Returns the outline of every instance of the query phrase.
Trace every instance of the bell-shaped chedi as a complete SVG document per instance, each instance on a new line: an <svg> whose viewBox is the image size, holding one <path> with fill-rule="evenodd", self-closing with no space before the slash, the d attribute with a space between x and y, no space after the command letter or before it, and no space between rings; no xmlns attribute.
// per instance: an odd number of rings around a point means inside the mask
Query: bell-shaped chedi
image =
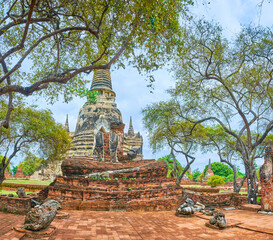
<svg viewBox="0 0 273 240"><path fill-rule="evenodd" d="M91 93L96 93L96 100L92 102L87 101L80 110L78 118L75 132L71 134L73 146L68 153L68 158L83 157L92 157L94 160L116 162L126 160L128 153L132 149L137 152L136 158L141 159L142 157L142 148L143 140L140 134L135 134L131 132L132 126L132 122L130 122L129 134L124 134L124 126L121 113L115 102L115 97L116 95L112 88L111 78L109 69L100 69L94 71L93 81L90 89ZM68 126L68 121L65 125Z"/></svg>

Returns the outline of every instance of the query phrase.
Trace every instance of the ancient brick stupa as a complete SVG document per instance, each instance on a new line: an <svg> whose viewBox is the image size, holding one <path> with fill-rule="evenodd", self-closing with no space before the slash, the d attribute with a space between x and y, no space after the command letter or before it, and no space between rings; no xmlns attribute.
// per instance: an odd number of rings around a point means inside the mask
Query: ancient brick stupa
<svg viewBox="0 0 273 240"><path fill-rule="evenodd" d="M110 70L105 70L96 70L92 81L91 92L99 92L100 94L96 96L96 101L91 103L87 101L81 109L79 114L75 132L70 132L72 139L73 147L69 150L67 158L62 163L62 168L63 176L56 177L56 179L48 188L41 192L41 198L54 199L60 201L64 209L111 210L121 210L125 211L140 210L173 210L177 208L182 194L181 188L176 185L174 179L166 179L168 169L167 164L163 161L157 161L153 159L144 160L142 154L142 147L143 141L140 133L135 133L133 128L132 119L130 121L128 133L124 133L124 129L125 125L122 120L122 116L115 102L115 93L112 88ZM69 131L68 120L65 128Z"/></svg>
<svg viewBox="0 0 273 240"><path fill-rule="evenodd" d="M143 142L142 137L139 132L135 134L133 128L132 120L131 118L128 133L124 133L124 127L125 125L122 120L122 115L115 102L115 97L116 95L112 88L110 73L109 69L103 70L96 70L94 74L90 91L100 93L96 97L96 102L91 103L87 101L81 109L78 118L75 132L70 134L73 140L73 145L68 154L69 157L86 157L90 156L99 160L109 162L117 162L125 160L128 156L130 150L131 154L135 153L135 158L140 159L142 158L142 146ZM67 130L69 131L68 121L67 119L66 126Z"/></svg>
<svg viewBox="0 0 273 240"><path fill-rule="evenodd" d="M208 180L209 177L213 175L214 175L214 174L211 168L211 159L209 159L208 169L207 170L205 176L205 180Z"/></svg>

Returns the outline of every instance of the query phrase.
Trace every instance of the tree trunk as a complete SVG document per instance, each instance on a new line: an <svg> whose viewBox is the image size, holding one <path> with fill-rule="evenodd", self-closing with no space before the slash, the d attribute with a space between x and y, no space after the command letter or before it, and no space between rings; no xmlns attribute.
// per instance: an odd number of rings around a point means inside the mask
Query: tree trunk
<svg viewBox="0 0 273 240"><path fill-rule="evenodd" d="M258 185L258 181L256 173L256 170L254 166L246 166L246 172L247 184L247 188L248 196L247 194L248 202L248 203L253 204L257 204Z"/></svg>
<svg viewBox="0 0 273 240"><path fill-rule="evenodd" d="M0 168L0 186L1 188L2 182L3 182L5 178L4 177L5 173L5 169L4 168Z"/></svg>

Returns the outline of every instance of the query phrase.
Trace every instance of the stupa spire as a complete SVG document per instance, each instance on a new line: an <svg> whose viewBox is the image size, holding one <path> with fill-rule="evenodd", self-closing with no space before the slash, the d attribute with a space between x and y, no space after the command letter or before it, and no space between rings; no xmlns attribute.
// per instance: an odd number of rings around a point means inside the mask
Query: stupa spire
<svg viewBox="0 0 273 240"><path fill-rule="evenodd" d="M93 78L90 90L93 91L107 91L113 93L115 96L115 94L112 88L112 84L111 80L110 69L95 69L94 72ZM102 58L97 64L107 64L108 62L106 58L106 57Z"/></svg>
<svg viewBox="0 0 273 240"><path fill-rule="evenodd" d="M132 118L130 115L130 122L128 132L129 135L134 135L134 131L132 122Z"/></svg>
<svg viewBox="0 0 273 240"><path fill-rule="evenodd" d="M69 131L69 124L68 119L68 115L67 113L65 125L65 129L66 129L68 133Z"/></svg>
<svg viewBox="0 0 273 240"><path fill-rule="evenodd" d="M211 169L211 159L209 159L208 169Z"/></svg>

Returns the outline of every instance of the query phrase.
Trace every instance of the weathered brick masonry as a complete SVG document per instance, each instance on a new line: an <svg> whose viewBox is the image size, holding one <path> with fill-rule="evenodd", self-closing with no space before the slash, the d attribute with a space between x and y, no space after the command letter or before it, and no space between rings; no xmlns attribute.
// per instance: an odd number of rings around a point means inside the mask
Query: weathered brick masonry
<svg viewBox="0 0 273 240"><path fill-rule="evenodd" d="M262 198L261 201L261 206L263 210L268 211L273 211L273 147L267 148L264 163L260 169L260 173L261 191Z"/></svg>
<svg viewBox="0 0 273 240"><path fill-rule="evenodd" d="M86 166L84 171L83 169L75 171L67 162L64 162L65 172L70 176L57 177L55 181L47 188L48 192L47 198L50 199L54 198L60 201L64 209L84 210L105 210L112 211L116 210L131 211L139 210L144 211L176 210L182 197L182 188L176 185L174 179L169 179L165 177L168 169L166 163L162 161L148 160L131 161L120 164L101 162L97 162L86 159L76 160L83 163L79 166ZM109 170L116 170L133 168L138 166L138 170L130 173L114 173L109 175L110 179L92 179L77 175L78 172L82 173L99 172ZM68 159L69 163L72 161Z"/></svg>
<svg viewBox="0 0 273 240"><path fill-rule="evenodd" d="M182 202L183 200L184 202L187 197L191 198L194 202L199 202L203 204L207 207L214 207L233 206L240 206L244 204L247 204L247 198L244 196L242 196L238 193L224 193L198 192L194 191L186 190L183 189L183 197Z"/></svg>
<svg viewBox="0 0 273 240"><path fill-rule="evenodd" d="M20 198L14 197L0 196L0 211L8 212L12 213L21 214L26 214L31 208L31 198Z"/></svg>

